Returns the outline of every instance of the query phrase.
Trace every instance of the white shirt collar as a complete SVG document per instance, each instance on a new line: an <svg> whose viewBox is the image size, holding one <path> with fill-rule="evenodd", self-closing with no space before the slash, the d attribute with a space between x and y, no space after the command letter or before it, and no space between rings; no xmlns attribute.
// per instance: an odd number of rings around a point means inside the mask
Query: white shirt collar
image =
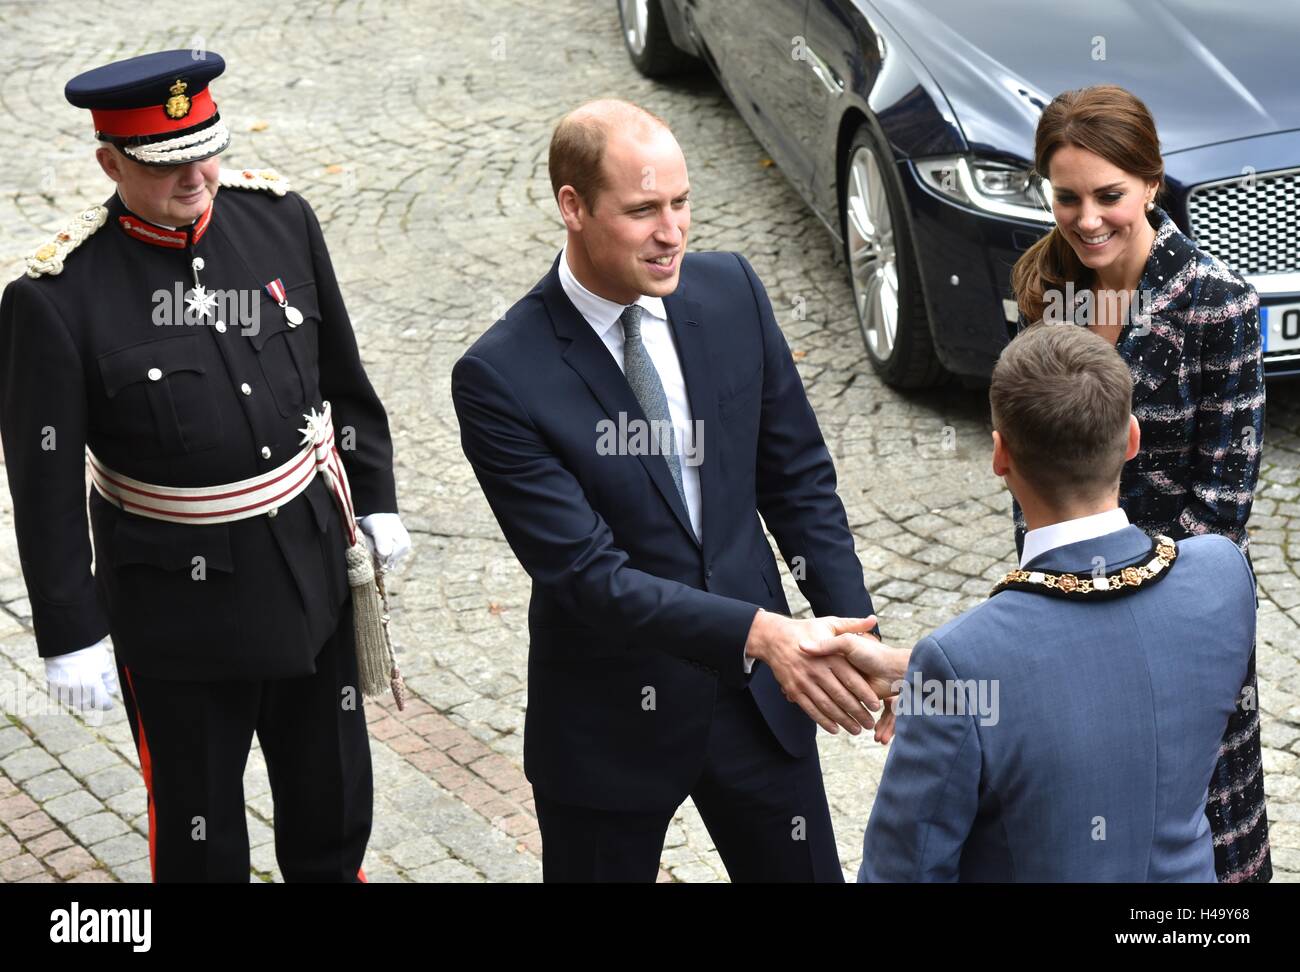
<svg viewBox="0 0 1300 972"><path fill-rule="evenodd" d="M1099 513L1059 522L1029 531L1025 535L1020 562L1022 568L1035 558L1055 548L1099 537L1123 529L1130 524L1124 509L1116 508Z"/></svg>
<svg viewBox="0 0 1300 972"><path fill-rule="evenodd" d="M563 290L578 311L601 337L620 319L625 306L599 296L590 291L577 279L568 263L567 246L562 250L559 262L559 275ZM659 319L668 320L662 298L642 295L634 302Z"/></svg>

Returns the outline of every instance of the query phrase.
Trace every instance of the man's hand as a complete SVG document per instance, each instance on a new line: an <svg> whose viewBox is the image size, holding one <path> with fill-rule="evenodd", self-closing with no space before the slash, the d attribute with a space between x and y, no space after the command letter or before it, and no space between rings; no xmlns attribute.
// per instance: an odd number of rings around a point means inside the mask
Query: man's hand
<svg viewBox="0 0 1300 972"><path fill-rule="evenodd" d="M44 659L49 693L59 704L83 711L89 709L105 710L113 708L112 695L119 691L118 679L114 662L108 650L108 638L91 646L69 653Z"/></svg>
<svg viewBox="0 0 1300 972"><path fill-rule="evenodd" d="M875 741L884 745L888 744L893 738L896 724L896 713L897 697L885 702L885 710L877 721L874 734Z"/></svg>
<svg viewBox="0 0 1300 972"><path fill-rule="evenodd" d="M820 657L800 650L800 643L816 644L855 631L864 631L874 626L874 618L862 620L828 617L799 621L761 610L754 617L745 647L745 654L769 665L787 698L800 706L808 716L833 735L842 726L854 735L875 726L869 710L878 710L881 706L878 696L869 683L845 657L832 651Z"/></svg>
<svg viewBox="0 0 1300 972"><path fill-rule="evenodd" d="M801 650L814 657L838 656L847 659L855 669L865 675L870 686L885 703L885 710L876 722L874 737L877 742L887 745L894 735L896 720L897 687L905 678L911 650L889 647L873 637L865 638L853 633L846 633L816 644L801 644ZM874 623L874 616L866 620Z"/></svg>
<svg viewBox="0 0 1300 972"><path fill-rule="evenodd" d="M897 684L905 679L912 650L891 647L874 638L865 638L851 631L863 628L838 630L835 637L815 643L805 642L800 647L806 654L816 657L840 656L847 659L855 669L864 675L879 698L884 699L897 694ZM872 616L863 622L874 626L876 618Z"/></svg>
<svg viewBox="0 0 1300 972"><path fill-rule="evenodd" d="M377 559L385 570L395 569L403 558L411 551L411 538L396 513L376 513L360 517L357 524L361 527L363 537L373 557Z"/></svg>

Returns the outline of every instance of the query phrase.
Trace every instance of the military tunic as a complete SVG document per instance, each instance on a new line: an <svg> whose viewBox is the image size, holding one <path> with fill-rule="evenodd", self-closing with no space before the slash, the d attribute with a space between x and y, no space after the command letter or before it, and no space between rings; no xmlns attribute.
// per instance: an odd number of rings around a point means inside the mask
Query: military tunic
<svg viewBox="0 0 1300 972"><path fill-rule="evenodd" d="M7 286L0 309L0 418L19 543L40 654L45 657L84 648L110 631L120 660L141 674L174 679L282 678L311 673L315 654L336 626L347 591L340 518L322 478L275 513L227 524L186 525L127 514L92 490L89 503L96 563L93 579L86 527L85 447L111 469L146 482L175 487L233 483L277 467L300 449L304 414L330 400L357 513L396 512L391 443L385 412L366 375L317 219L301 196L221 189L213 200L210 218L178 232L184 241L131 215L116 194L107 203L106 225L69 255L61 274L22 278ZM195 257L204 262L198 277L208 292L222 295L201 324L185 324L175 297L192 293ZM282 280L288 302L304 319L295 328L264 286ZM142 227L167 243L131 236L127 227Z"/></svg>

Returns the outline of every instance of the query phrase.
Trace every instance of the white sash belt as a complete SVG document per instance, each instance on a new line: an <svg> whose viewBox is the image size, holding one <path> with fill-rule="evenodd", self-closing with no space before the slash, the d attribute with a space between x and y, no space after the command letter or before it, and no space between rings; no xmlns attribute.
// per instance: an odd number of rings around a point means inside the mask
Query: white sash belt
<svg viewBox="0 0 1300 972"><path fill-rule="evenodd" d="M313 411L303 416L307 422L300 452L284 463L262 474L229 484L205 487L172 487L149 484L114 471L106 466L88 449L87 453L93 485L106 500L129 512L154 519L187 524L209 524L233 522L269 513L290 501L305 490L318 473L325 476L344 522L350 547L356 542L355 523L349 484L335 441L329 401L323 403L323 415Z"/></svg>

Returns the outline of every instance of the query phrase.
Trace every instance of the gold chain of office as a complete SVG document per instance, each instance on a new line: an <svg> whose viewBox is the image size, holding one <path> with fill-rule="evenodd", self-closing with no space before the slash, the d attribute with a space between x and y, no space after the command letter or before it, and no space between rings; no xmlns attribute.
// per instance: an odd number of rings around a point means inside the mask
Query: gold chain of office
<svg viewBox="0 0 1300 972"><path fill-rule="evenodd" d="M1006 589L1026 590L1074 598L1090 598L1114 596L1126 593L1162 578L1178 557L1178 548L1173 540L1163 534L1153 538L1150 558L1146 563L1122 568L1117 574L1085 577L1072 573L1017 569L1010 572L990 591L990 598Z"/></svg>

